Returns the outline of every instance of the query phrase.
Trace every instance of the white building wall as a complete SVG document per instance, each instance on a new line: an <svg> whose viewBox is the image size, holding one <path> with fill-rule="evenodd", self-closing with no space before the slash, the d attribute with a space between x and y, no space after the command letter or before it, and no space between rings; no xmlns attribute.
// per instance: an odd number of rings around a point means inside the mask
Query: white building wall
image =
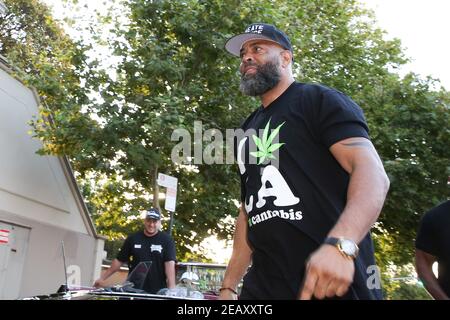
<svg viewBox="0 0 450 320"><path fill-rule="evenodd" d="M19 297L24 297L55 292L59 286L65 283L65 278L61 242L64 241L69 284L73 285L90 286L100 273L103 253L104 240L96 235L73 180L72 172L62 158L38 155L34 153L41 147L41 143L30 135L29 121L38 114L38 101L31 90L8 74L4 65L0 63L0 221L8 224L26 227L30 230L26 256L21 281Z"/></svg>
<svg viewBox="0 0 450 320"><path fill-rule="evenodd" d="M59 160L55 157L37 155L35 152L41 147L40 141L33 138L29 133L30 129L29 122L37 113L37 102L32 91L24 86L0 68L0 208L4 210L27 218L61 227L68 228L74 231L88 234L89 232L85 223L82 219Z"/></svg>

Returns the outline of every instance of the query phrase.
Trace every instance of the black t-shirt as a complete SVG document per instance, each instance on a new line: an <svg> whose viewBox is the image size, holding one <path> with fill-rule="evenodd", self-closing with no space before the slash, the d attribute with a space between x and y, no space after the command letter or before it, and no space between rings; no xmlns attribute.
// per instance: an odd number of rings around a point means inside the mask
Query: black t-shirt
<svg viewBox="0 0 450 320"><path fill-rule="evenodd" d="M151 237L146 236L143 231L128 236L116 258L122 262L127 262L129 267L129 272L130 274L140 261L141 262L152 261L151 266L143 289L150 293L156 293L159 289L167 287L164 263L168 261L176 261L175 247L173 239L167 234L163 232L159 232L155 235Z"/></svg>
<svg viewBox="0 0 450 320"><path fill-rule="evenodd" d="M341 140L352 137L363 137L369 139L367 125L361 108L349 98L336 90L315 84L306 84L294 82L287 90L267 107L260 107L251 114L240 128L245 132L243 139L238 137L237 146L237 155L241 179L241 198L248 214L248 241L253 250L252 267L244 278L243 297L269 299L296 299L303 278L305 259L321 244L328 233L337 221L346 204L349 175L339 164L329 150L332 145ZM372 240L368 234L360 244L360 253L355 262L356 269L354 281L347 297L355 299L382 298L379 284L369 289L366 283L371 274L368 268L375 265Z"/></svg>
<svg viewBox="0 0 450 320"><path fill-rule="evenodd" d="M450 199L427 212L422 218L420 223L415 246L415 247L436 257L438 264L438 282L447 295L450 296Z"/></svg>

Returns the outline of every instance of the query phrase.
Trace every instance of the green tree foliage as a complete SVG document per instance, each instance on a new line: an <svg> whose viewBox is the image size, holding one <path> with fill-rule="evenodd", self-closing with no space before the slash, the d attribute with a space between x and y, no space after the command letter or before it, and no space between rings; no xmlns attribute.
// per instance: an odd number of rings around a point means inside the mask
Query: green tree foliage
<svg viewBox="0 0 450 320"><path fill-rule="evenodd" d="M386 271L382 274L384 298L390 300L432 300L431 296L427 291L421 282L417 280L414 264L405 264L401 266L397 266L391 262L389 264L385 265Z"/></svg>
<svg viewBox="0 0 450 320"><path fill-rule="evenodd" d="M63 30L59 23L53 19L49 8L41 2L36 0L4 0L7 12L0 16L0 54L6 57L13 71L20 80L36 89L41 101L40 107L40 117L33 119L31 123L34 129L34 135L44 142L43 148L36 151L41 154L68 155L78 172L84 173L86 167L96 171L98 164L91 158L99 144L97 138L100 127L98 123L90 118L88 114L82 112L82 108L90 106L89 91L96 89L96 84L101 83L98 76L93 80L95 62L88 63L86 53L87 48L80 43L74 42Z"/></svg>
<svg viewBox="0 0 450 320"><path fill-rule="evenodd" d="M391 189L384 209L374 231L378 259L384 272L390 261L400 265L412 261L413 241L420 215L448 196L449 141L450 137L449 94L432 79L421 79L412 73L403 78L392 72L406 61L399 40L385 40L383 31L375 27L373 16L354 0L303 0L289 1L255 0L203 1L199 0L171 1L126 0L121 2L122 10L100 20L110 27L111 36L106 42L118 60L114 76L110 78L93 62L87 64L83 45L78 44L66 49L63 45L50 50L57 58L66 57L71 63L67 71L74 76L68 91L59 71L52 70L41 82L55 89L54 95L66 103L47 103L58 125L47 126L44 118L35 123L35 134L47 143L42 153L68 154L73 162L98 228L114 240L139 227L137 212L147 207L154 191L156 170L179 178L177 211L175 215L174 232L181 259L188 257L193 246L212 233L229 239L234 225L221 219L237 214L235 202L239 197L239 184L236 167L223 164L183 166L172 163L169 156L176 142L170 139L173 129L184 128L193 135L194 121L202 121L204 129L217 128L224 134L226 128L234 128L260 103L239 93L238 60L223 51L225 41L254 21L273 23L289 35L294 45L294 68L297 80L319 82L336 88L351 96L364 109L371 131L371 137L382 158L391 181ZM101 99L86 100L87 89L98 91ZM29 2L9 0L17 12ZM39 19L22 23L32 26ZM62 88L71 94L58 95ZM20 55L8 54L21 62ZM203 141L203 148L211 142ZM46 92L48 97L53 97L52 92ZM84 86L78 80L83 78Z"/></svg>
<svg viewBox="0 0 450 320"><path fill-rule="evenodd" d="M366 95L372 106L369 119L372 123L374 141L382 157L391 181L391 187L380 220L376 243L379 247L379 259L383 261L384 266L389 260L401 265L412 260L414 255L414 241L419 220L422 214L449 197L449 188L448 184L450 151L448 147L450 140L450 115L449 111L450 101L449 93L442 90L436 91L432 90L433 83L431 79L421 80L411 73L400 81L385 78L383 83L373 83L376 89L372 95ZM376 105L383 106L377 110Z"/></svg>

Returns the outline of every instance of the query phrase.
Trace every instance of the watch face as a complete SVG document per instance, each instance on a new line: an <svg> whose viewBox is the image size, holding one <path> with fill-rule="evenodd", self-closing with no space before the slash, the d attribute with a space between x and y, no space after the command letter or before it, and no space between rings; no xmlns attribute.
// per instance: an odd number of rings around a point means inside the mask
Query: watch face
<svg viewBox="0 0 450 320"><path fill-rule="evenodd" d="M344 251L347 255L351 255L352 256L356 254L356 248L355 244L351 241L347 240L343 240L341 241L341 245L342 251Z"/></svg>

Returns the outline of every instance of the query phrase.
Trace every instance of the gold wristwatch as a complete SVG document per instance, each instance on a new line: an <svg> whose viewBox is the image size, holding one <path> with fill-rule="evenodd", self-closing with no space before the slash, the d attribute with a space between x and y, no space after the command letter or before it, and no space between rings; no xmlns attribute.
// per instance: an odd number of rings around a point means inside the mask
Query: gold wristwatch
<svg viewBox="0 0 450 320"><path fill-rule="evenodd" d="M355 259L357 256L359 252L359 248L358 246L353 240L342 238L327 237L324 241L325 244L327 244L335 246L344 257L351 259Z"/></svg>

